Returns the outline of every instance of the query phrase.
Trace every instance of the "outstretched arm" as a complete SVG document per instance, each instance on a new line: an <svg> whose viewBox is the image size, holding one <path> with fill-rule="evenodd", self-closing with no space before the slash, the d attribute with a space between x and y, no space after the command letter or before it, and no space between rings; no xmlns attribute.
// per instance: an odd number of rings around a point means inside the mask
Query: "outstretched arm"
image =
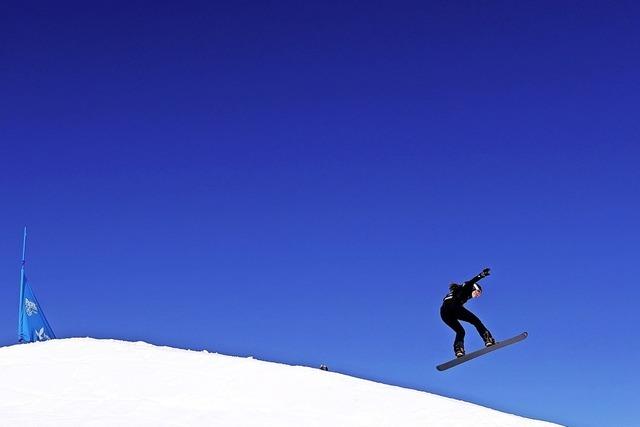
<svg viewBox="0 0 640 427"><path fill-rule="evenodd" d="M468 285L468 286L472 285L488 275L490 275L490 269L488 268L484 268L480 273L464 283L464 285Z"/></svg>

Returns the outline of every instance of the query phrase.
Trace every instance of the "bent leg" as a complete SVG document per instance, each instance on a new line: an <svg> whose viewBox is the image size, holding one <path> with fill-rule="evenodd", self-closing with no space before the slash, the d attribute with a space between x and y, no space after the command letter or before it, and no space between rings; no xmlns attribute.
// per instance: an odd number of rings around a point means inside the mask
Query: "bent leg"
<svg viewBox="0 0 640 427"><path fill-rule="evenodd" d="M464 307L460 307L457 314L458 314L457 318L461 320L472 324L477 330L482 338L487 331L487 329L477 316L465 308Z"/></svg>
<svg viewBox="0 0 640 427"><path fill-rule="evenodd" d="M457 319L456 310L443 306L441 309L441 317L445 324L446 324L456 332L454 344L454 351L457 346L463 347L464 340L465 334L465 330Z"/></svg>

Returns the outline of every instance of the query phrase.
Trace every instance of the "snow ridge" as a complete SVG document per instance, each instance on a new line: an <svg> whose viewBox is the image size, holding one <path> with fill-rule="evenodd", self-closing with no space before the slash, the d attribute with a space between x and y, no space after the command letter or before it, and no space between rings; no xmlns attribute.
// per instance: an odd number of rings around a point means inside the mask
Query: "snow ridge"
<svg viewBox="0 0 640 427"><path fill-rule="evenodd" d="M0 348L0 367L2 379L0 386L0 416L4 425L41 426L189 426L193 425L220 426L277 426L281 427L320 426L400 426L549 427L558 425L512 415L469 403L414 390L369 381L307 367L291 366L245 358L155 346L147 343L85 338L71 338Z"/></svg>

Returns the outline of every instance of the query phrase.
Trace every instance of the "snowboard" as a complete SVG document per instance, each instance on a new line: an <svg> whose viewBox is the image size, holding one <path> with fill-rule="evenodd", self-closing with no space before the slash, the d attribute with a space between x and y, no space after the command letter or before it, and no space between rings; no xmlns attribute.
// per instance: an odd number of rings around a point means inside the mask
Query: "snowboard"
<svg viewBox="0 0 640 427"><path fill-rule="evenodd" d="M524 340L529 334L525 332L521 334L509 339L503 341L497 342L493 345L470 353L468 353L463 356L449 361L437 366L436 369L440 371L443 371L468 361L470 360L499 349Z"/></svg>

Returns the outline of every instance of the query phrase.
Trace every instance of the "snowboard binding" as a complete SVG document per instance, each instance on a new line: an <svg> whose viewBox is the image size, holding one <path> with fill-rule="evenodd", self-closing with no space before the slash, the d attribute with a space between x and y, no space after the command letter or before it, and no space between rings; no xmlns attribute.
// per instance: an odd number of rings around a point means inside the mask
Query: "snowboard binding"
<svg viewBox="0 0 640 427"><path fill-rule="evenodd" d="M454 346L454 351L455 355L457 358L461 357L465 355L465 351L464 347L462 343L456 343Z"/></svg>
<svg viewBox="0 0 640 427"><path fill-rule="evenodd" d="M493 338L491 334L487 329L482 335L482 337L484 341L486 347L492 346L492 345L496 344L496 342L494 338Z"/></svg>

